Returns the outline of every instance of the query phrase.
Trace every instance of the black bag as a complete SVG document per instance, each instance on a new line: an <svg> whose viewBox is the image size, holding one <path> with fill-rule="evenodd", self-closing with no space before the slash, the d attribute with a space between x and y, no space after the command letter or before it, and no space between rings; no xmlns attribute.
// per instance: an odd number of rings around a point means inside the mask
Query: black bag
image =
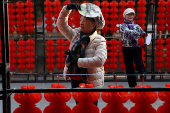
<svg viewBox="0 0 170 113"><path fill-rule="evenodd" d="M65 52L65 54L67 54L68 55L66 59L65 63L71 75L72 74L88 74L88 72L86 68L80 68L77 66L77 62L78 58L84 58L85 56L85 50L87 46L90 41L89 35L81 35L81 38L75 42L75 43L71 49L71 50ZM86 75L80 75L83 80L86 80Z"/></svg>

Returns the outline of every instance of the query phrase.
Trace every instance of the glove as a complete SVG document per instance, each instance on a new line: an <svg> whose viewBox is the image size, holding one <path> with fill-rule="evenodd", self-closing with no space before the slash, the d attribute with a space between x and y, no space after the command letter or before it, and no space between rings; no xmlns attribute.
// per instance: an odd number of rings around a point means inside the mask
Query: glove
<svg viewBox="0 0 170 113"><path fill-rule="evenodd" d="M147 33L142 33L141 37L142 35L142 38L146 39L145 38L147 37Z"/></svg>
<svg viewBox="0 0 170 113"><path fill-rule="evenodd" d="M77 63L78 59L78 57L73 55L70 51L69 49L69 51L65 51L65 54L69 55L70 60L72 60Z"/></svg>
<svg viewBox="0 0 170 113"><path fill-rule="evenodd" d="M80 5L77 3L70 3L72 4L68 4L67 7L68 10L73 9L77 10L75 11L81 10Z"/></svg>

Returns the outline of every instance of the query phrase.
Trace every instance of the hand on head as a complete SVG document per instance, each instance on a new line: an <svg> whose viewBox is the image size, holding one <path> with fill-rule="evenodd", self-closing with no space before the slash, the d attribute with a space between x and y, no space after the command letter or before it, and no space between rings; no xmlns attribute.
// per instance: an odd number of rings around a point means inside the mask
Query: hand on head
<svg viewBox="0 0 170 113"><path fill-rule="evenodd" d="M68 4L67 7L68 10L75 9L76 11L81 10L80 5L77 3L70 3L72 4Z"/></svg>

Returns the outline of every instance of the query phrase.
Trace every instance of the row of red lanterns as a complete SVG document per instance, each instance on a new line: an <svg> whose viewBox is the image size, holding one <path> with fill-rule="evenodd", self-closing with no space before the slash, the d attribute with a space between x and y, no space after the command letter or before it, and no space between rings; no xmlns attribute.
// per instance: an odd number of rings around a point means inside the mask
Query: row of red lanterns
<svg viewBox="0 0 170 113"><path fill-rule="evenodd" d="M47 59L46 60L47 64L46 67L48 70L48 71L52 72L55 66L54 64L55 60L54 58L55 54L54 52L53 52L55 48L54 48L53 44L54 46L54 41L52 39L48 39L46 42L47 46L46 45L47 54L46 52Z"/></svg>
<svg viewBox="0 0 170 113"><path fill-rule="evenodd" d="M35 60L34 55L35 57L35 51L34 53L35 47L34 48L35 41L33 39L29 38L26 42L27 43L27 47L25 48L29 51L26 53L27 59L26 58L27 65L26 66L28 70L28 71L32 72L35 66L34 64Z"/></svg>
<svg viewBox="0 0 170 113"><path fill-rule="evenodd" d="M8 11L9 25L9 33L12 37L14 30L15 32L15 26L14 28L15 22L15 17L14 12L15 14L15 9L13 4L9 3L8 6Z"/></svg>
<svg viewBox="0 0 170 113"><path fill-rule="evenodd" d="M34 27L34 20L33 22L34 14L32 14L34 10L33 8L32 8L34 4L30 0L26 0L28 1L25 4L26 8L24 10L24 4L22 1L18 1L16 4L17 7L15 11L14 5L15 6L14 4L10 4L8 5L9 11L9 33L12 35L15 30L15 28L14 26L16 22L18 34L23 34L25 30L26 30L28 34L31 33L33 33ZM117 31L118 29L115 25L119 23L119 24L123 22L124 18L123 17L123 13L126 7L134 8L135 3L131 0L126 3L125 0L121 0L119 4L116 1L109 2L105 0L101 2L102 9L100 10L102 10L104 17L106 21L106 25L102 30L105 35L108 31L109 30L113 33ZM47 32L52 32L54 28L53 26L52 24L54 23L53 16L52 12L54 11L55 12L54 17L55 18L58 18L59 13L61 10L61 3L59 0L55 0L54 2L49 1L51 0L46 0L44 3L46 7L44 9L46 13L45 16L47 18L45 21L46 25L47 24L46 28ZM157 28L158 32L161 31L163 32L165 29L165 25L163 24L167 23L167 25L169 25L169 21L167 21L166 22L165 17L167 17L167 20L169 19L169 12L168 8L170 3L169 0L168 0L167 4L164 0L159 0L158 5L160 6L156 9L158 10L157 18L158 16L157 24L158 24ZM138 1L139 8L137 9L139 13L137 15L139 19L138 18L137 22L144 30L145 28L144 23L145 25L146 21L144 18L146 17L145 10L146 12L146 6L145 8L146 2L146 0L142 0ZM74 13L70 15L69 21L69 25L74 28L77 27L79 27L79 20L80 16L77 11L73 10ZM118 11L117 7L120 6L119 13L119 22L117 21L118 15L117 16ZM65 5L71 3L69 0L67 0L62 4ZM99 6L100 4L100 2L96 1L93 2ZM55 28L59 34L59 31L57 27L55 27ZM166 27L169 32L169 26ZM109 10L108 6L112 7ZM17 14L17 15L14 14L16 10ZM17 20L15 23L15 18L17 18ZM82 2L84 3L88 2L86 1ZM54 10L52 6L52 4L54 6ZM165 8L165 5L167 5L167 8ZM165 14L165 11L167 11L167 14ZM24 21L24 18L26 18L26 21ZM111 14L109 15L108 13L110 12ZM25 16L24 13L24 12L26 12ZM107 19L111 18L110 19L110 20ZM26 25L26 27L23 26ZM111 25L110 26L110 27L107 26ZM114 20L116 21L111 21ZM74 15L74 19L73 17ZM56 23L56 19L55 20Z"/></svg>
<svg viewBox="0 0 170 113"><path fill-rule="evenodd" d="M119 57L120 67L122 70L123 71L125 72L125 66L124 61L122 48L123 44L122 45L122 41L121 38L118 42L119 48L118 46L119 54L120 59Z"/></svg>
<svg viewBox="0 0 170 113"><path fill-rule="evenodd" d="M146 22L145 18L146 16L145 12L146 10L146 6L145 8L146 2L146 0L139 0L137 4L140 6L137 8L138 13L137 14L138 20L137 21L137 25L138 23L140 27L144 30L145 30L145 25L144 25Z"/></svg>
<svg viewBox="0 0 170 113"><path fill-rule="evenodd" d="M16 61L20 64L17 67L18 67L20 71L24 71L26 67L27 69L31 71L35 68L34 64L35 58L34 60L35 53L33 52L35 48L33 45L35 43L34 40L30 39L26 41L27 45L25 49L25 41L21 39L17 43L18 45L17 49L19 52L17 53L18 59L17 61L16 59L16 55L15 50L16 50L15 43L17 42L11 40L10 41L10 46L11 70L14 71L15 71L16 67L15 63L16 63ZM120 39L118 42L117 40L117 45L120 45L117 47L113 44L111 44L113 42L111 41L107 41L107 45L109 45L109 44L112 46L107 46L108 53L108 57L104 65L106 72L108 69L109 68L115 70L116 70L117 65L115 61L117 61L117 57L116 59L117 53L119 57L120 67L122 70L123 71L125 69L122 51L122 43ZM57 64L58 69L63 69L65 59L64 52L65 48L67 51L69 48L70 42L67 40L66 42L62 39L61 39L56 42L59 45L55 48L59 51L56 54L59 57L56 60L59 64ZM164 46L161 44L164 44L164 40L161 38L160 38L156 41L157 43L156 47L157 51L155 53L156 57L155 59L157 63L156 64L157 70L160 72L163 66L164 57L163 59L164 51L163 53ZM168 49L165 52L166 55L165 60L165 69L170 68L170 63L169 59L170 53L169 46L170 42L168 37L166 40L167 45L166 43L165 47ZM142 48L142 57L143 63L145 60L145 56L144 58L145 52ZM144 40L143 38L139 38L139 43L141 46L144 42ZM2 54L0 51L0 59L2 63ZM54 69L55 66L53 66L54 67L49 69L51 72L53 68ZM25 51L27 48L28 52L26 54ZM115 50L113 53L112 48L116 48L113 50ZM119 50L119 53L116 52L116 50ZM66 43L66 47L63 45ZM27 56L27 59L25 59L25 56ZM47 58L47 61L49 61L49 58ZM53 59L53 64L55 60L55 59ZM24 64L27 62L27 65ZM116 43L115 39L114 42ZM55 49L54 47L51 48ZM54 52L53 55L55 55L55 54ZM116 54L116 56L113 55ZM27 42L30 41L32 42ZM46 55L48 56L47 53ZM145 67L145 62L144 65ZM1 50L1 46L0 48Z"/></svg>
<svg viewBox="0 0 170 113"><path fill-rule="evenodd" d="M33 33L34 29L34 19L33 21L34 16L33 11L34 13L34 7L33 9L34 3L29 0L27 0L27 2L25 4L26 8L25 9L26 15L25 13L26 22L25 20L26 28L25 29L28 34Z"/></svg>
<svg viewBox="0 0 170 113"><path fill-rule="evenodd" d="M117 15L118 11L118 2L116 1L112 1L110 4L111 9L110 10L110 14L111 12L110 17L110 28L109 29L111 33L116 33L118 29L118 27L116 26L118 23L118 19L117 21L118 17L118 13Z"/></svg>
<svg viewBox="0 0 170 113"><path fill-rule="evenodd" d="M25 51L25 41L22 39L20 39L17 43L18 46L17 51L18 49L17 57L18 55L18 60L17 60L19 64L18 67L19 71L24 72L26 67L25 64L26 62L25 57L26 55L24 51Z"/></svg>
<svg viewBox="0 0 170 113"><path fill-rule="evenodd" d="M17 22L16 20L17 30L18 34L23 34L25 30L24 23L25 25L24 19L25 17L23 13L24 13L24 9L23 6L24 8L24 3L22 1L18 1L16 4L17 9L16 7L17 16L16 14Z"/></svg>
<svg viewBox="0 0 170 113"><path fill-rule="evenodd" d="M166 55L165 60L166 61L165 64L164 63L166 70L167 68L170 69L170 38L169 36L166 40L166 44L167 43L165 46L167 50L165 52Z"/></svg>
<svg viewBox="0 0 170 113"><path fill-rule="evenodd" d="M125 71L125 66L123 57L122 46L122 42L121 38L118 42L116 39L113 39L109 41L107 40L106 39L106 44L111 46L107 46L107 52L108 50L107 54L107 58L106 61L104 65L105 70L106 74L109 67L110 69L115 71L116 70L118 66L117 63L118 61L117 56L119 56L120 68L123 70L121 71ZM119 52L116 51L119 50Z"/></svg>
<svg viewBox="0 0 170 113"><path fill-rule="evenodd" d="M49 1L51 0L46 0L44 3L45 6L44 11L46 12L45 15L45 19L46 17L45 23L47 24L45 28L47 30L47 34L49 32L53 33L52 32L54 28L54 26L52 25L54 22L53 18L52 20L53 16L53 12L52 14L53 10L53 6L52 8L53 2Z"/></svg>
<svg viewBox="0 0 170 113"><path fill-rule="evenodd" d="M166 23L165 19L166 13L165 15L166 7L165 9L166 2L163 0L159 0L158 5L157 12L158 10L157 18L158 16L157 22L156 20L157 24L157 31L159 32L163 32L165 29L165 25L164 24Z"/></svg>
<svg viewBox="0 0 170 113"><path fill-rule="evenodd" d="M58 56L56 60L57 61L57 65L58 69L62 69L60 70L64 69L65 63L65 56L64 52L65 48L64 43L66 42L62 39L59 39L55 42L59 45L56 46L57 51L58 50L56 54Z"/></svg>
<svg viewBox="0 0 170 113"><path fill-rule="evenodd" d="M101 97L103 101L108 104L101 110L101 113L114 113L112 112L121 113L137 113L135 112L142 113L169 113L170 109L169 110L170 100L168 97L170 93L170 92L158 92L158 95L156 92L152 91L153 92L129 92L131 93L125 92L102 92ZM71 93L69 92L57 92L55 93L44 93L44 97L46 101L50 102L48 106L43 110L43 113L49 113L53 112L64 113L99 113L99 108L95 105L94 104L100 97L100 92L73 92L72 95L73 99L79 103L71 109L70 107L66 105L66 101L67 103L71 98ZM35 104L39 102L42 98L42 94L40 93L16 93L14 96L15 101L21 105L13 111L15 112L13 113L23 113L23 112L27 113L31 113L32 111L36 111L36 113L42 113L41 111ZM157 100L159 96L160 100L164 102L164 104L158 107L158 109L153 108L151 104L155 103ZM50 90L51 89L67 88L64 85L60 84L51 84ZM125 103L130 99L131 103L132 102L136 104L128 110L123 104L124 103ZM94 88L92 84L88 84L80 83L78 88ZM122 85L108 85L108 88L112 89L115 88L124 88L124 86ZM21 86L21 89L35 89L35 86L31 85L32 86ZM146 86L140 85L138 85L134 87L137 88L151 88L151 86L149 85L144 85ZM168 84L165 84L165 87L170 87L170 83L166 83Z"/></svg>
<svg viewBox="0 0 170 113"><path fill-rule="evenodd" d="M15 63L17 62L15 58L17 56L15 52L16 50L16 46L15 48L16 42L14 40L10 40L9 42L10 48L10 69L11 71L15 71L16 67L17 67Z"/></svg>
<svg viewBox="0 0 170 113"><path fill-rule="evenodd" d="M24 5L24 2L20 1L19 1L15 4L13 4L9 3L8 6L9 22L9 33L12 37L14 30L15 32L15 27L14 27L16 23L17 27L16 29L18 33L19 34L23 34L25 30L26 30L28 34L33 33L34 29L34 22L33 17L34 19L34 13L33 15L34 9L32 8L34 5L34 3L29 0L27 0L27 1ZM15 23L15 18L17 19ZM24 7L24 6L26 6L25 10ZM15 13L15 12L17 12L16 16ZM24 12L26 12L25 16L24 13ZM14 8L16 5L16 9ZM26 19L24 22L25 17ZM26 25L26 27L23 26Z"/></svg>
<svg viewBox="0 0 170 113"><path fill-rule="evenodd" d="M56 24L57 19L62 8L61 7L61 2L59 0L55 0L53 3L54 9L55 15L54 13L54 18L56 18L55 22ZM54 28L56 29L58 34L59 34L59 31L57 26Z"/></svg>
<svg viewBox="0 0 170 113"><path fill-rule="evenodd" d="M156 55L155 62L156 60L156 65L155 65L159 73L160 72L161 72L163 66L163 62L164 58L163 59L164 51L163 53L164 45L163 47L164 41L160 36L156 41L157 45L156 44L156 49L157 49L155 53ZM161 34L160 35L161 37Z"/></svg>
<svg viewBox="0 0 170 113"><path fill-rule="evenodd" d="M168 0L166 4L167 7L166 10L167 13L166 14L167 22L166 20L167 25L166 28L168 31L169 33L170 31L170 21L168 21L170 18L170 0Z"/></svg>
<svg viewBox="0 0 170 113"><path fill-rule="evenodd" d="M145 55L146 52L145 52L144 48L140 48L142 49L142 60L145 68L145 65L146 67L145 60L146 60ZM144 45L144 41L145 41L143 37L142 37L138 39L138 42L140 46L143 46Z"/></svg>
<svg viewBox="0 0 170 113"><path fill-rule="evenodd" d="M110 50L109 54L110 56L110 66L109 66L111 70L114 70L115 71L118 66L117 63L118 59L117 58L118 53L117 50L117 45L116 47L117 43L117 40L116 39L112 39L108 42L110 42Z"/></svg>

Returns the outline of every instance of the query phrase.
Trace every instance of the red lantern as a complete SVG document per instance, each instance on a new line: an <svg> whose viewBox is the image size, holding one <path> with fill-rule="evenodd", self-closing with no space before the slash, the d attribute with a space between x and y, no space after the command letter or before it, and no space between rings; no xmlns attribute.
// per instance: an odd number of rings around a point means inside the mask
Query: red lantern
<svg viewBox="0 0 170 113"><path fill-rule="evenodd" d="M46 54L47 58L46 60L47 64L46 66L48 70L49 71L53 71L53 70L55 66L53 63L55 62L55 59L53 58L55 55L56 54L52 51L55 49L53 45L54 45L54 41L52 39L48 39L46 42L47 46L46 48L47 52Z"/></svg>
<svg viewBox="0 0 170 113"><path fill-rule="evenodd" d="M17 30L18 34L23 34L25 30L24 25L25 24L24 21L24 13L23 15L24 11L24 7L23 9L24 5L25 4L21 1L18 1L16 4L17 8L16 7L17 16L16 14L17 21L16 22L17 26Z"/></svg>
<svg viewBox="0 0 170 113"><path fill-rule="evenodd" d="M93 3L94 4L100 7L100 2L98 0L94 0Z"/></svg>
<svg viewBox="0 0 170 113"><path fill-rule="evenodd" d="M79 102L74 108L73 106L72 113L81 113L79 112L84 113L99 113L99 109L95 104L94 106L94 102L95 102L99 99L100 95L100 92L73 92L72 95L74 99L74 100ZM86 84L82 83L78 85L80 86L76 88L94 88L93 85L94 84Z"/></svg>
<svg viewBox="0 0 170 113"><path fill-rule="evenodd" d="M142 113L150 113L148 112L152 113L156 113L156 110L149 104L152 104L156 101L158 97L156 92L130 92L129 97L130 95L130 100L135 103L135 106L130 109L129 112L130 113L137 113L135 112ZM138 85L134 87L137 88L150 88L152 87L148 85L142 86L143 85Z"/></svg>
<svg viewBox="0 0 170 113"><path fill-rule="evenodd" d="M57 56L56 62L57 60L57 68L60 69L64 69L65 63L64 65L65 59L64 55L65 56L64 52L65 46L63 44L66 42L62 39L59 39L55 42L58 44L56 48L58 51L57 53L56 53L58 57ZM57 54L60 53L60 55Z"/></svg>
<svg viewBox="0 0 170 113"><path fill-rule="evenodd" d="M158 16L157 22L158 26L157 24L157 31L160 32L161 31L162 33L165 29L165 25L164 27L165 20L163 16L159 16L160 12L162 14L163 12L165 16L165 13L164 13L166 9L165 9L164 5L165 7L166 3L164 0L159 0L158 4L159 8L158 6L159 9L157 9L158 11L157 18Z"/></svg>
<svg viewBox="0 0 170 113"><path fill-rule="evenodd" d="M34 45L35 41L33 39L29 39L25 42L27 43L27 47L25 48L29 51L25 54L27 55L27 60L26 58L27 65L26 66L29 71L33 71L34 67L35 67L34 63L35 61L34 57L35 53L33 52L35 48L33 45Z"/></svg>
<svg viewBox="0 0 170 113"><path fill-rule="evenodd" d="M126 4L125 0L121 0L119 4L120 8L119 11L119 15L120 21L119 19L119 24L123 23L124 21L123 13L126 8L125 7L127 6L127 2Z"/></svg>
<svg viewBox="0 0 170 113"><path fill-rule="evenodd" d="M156 47L157 51L156 50L157 54L157 55L155 59L157 61L156 66L157 70L160 72L162 70L163 64L162 62L163 56L162 56L158 54L162 54L164 48L163 43L164 45L164 40L161 38L160 38L155 42L157 43Z"/></svg>
<svg viewBox="0 0 170 113"><path fill-rule="evenodd" d="M25 68L26 68L25 63L26 62L25 57L26 55L24 51L25 51L25 46L24 48L25 44L25 41L21 39L16 43L18 44L18 48L16 49L20 52L17 53L18 59L18 64L19 62L18 69L23 72L24 72Z"/></svg>
<svg viewBox="0 0 170 113"><path fill-rule="evenodd" d="M15 26L14 28L15 24L15 14L14 16L15 11L14 6L16 5L11 4L10 2L8 5L8 11L9 25L9 33L12 37L14 30L15 32Z"/></svg>
<svg viewBox="0 0 170 113"><path fill-rule="evenodd" d="M10 40L9 42L10 48L10 69L11 71L15 71L16 67L16 63L15 65L16 62L16 58L15 60L16 55L15 50L16 52L16 46L15 48L16 42L14 40Z"/></svg>
<svg viewBox="0 0 170 113"><path fill-rule="evenodd" d="M130 8L135 9L134 6L135 6L135 2L133 0L129 0L127 3L127 7Z"/></svg>
<svg viewBox="0 0 170 113"><path fill-rule="evenodd" d="M37 108L35 104L39 102L42 98L42 94L40 93L15 93L14 96L14 100L19 103L22 104L17 108L15 109L13 113L32 113L33 111L37 113L42 113L42 112L38 107ZM21 89L35 89L35 86L21 86Z"/></svg>
<svg viewBox="0 0 170 113"><path fill-rule="evenodd" d="M59 92L55 93L44 93L44 98L49 102L50 102L49 106L48 106L44 109L43 113L71 113L71 108L68 106L67 106L65 102L69 101L71 98L71 93L69 92ZM59 88L67 88L63 85L59 84L60 85L56 84L51 84L51 85L50 89Z"/></svg>
<svg viewBox="0 0 170 113"><path fill-rule="evenodd" d="M109 103L102 109L101 113L128 113L128 109L125 107L124 106L122 103L124 103L128 101L129 97L128 92L102 92L102 93L101 97L104 102ZM108 88L123 88L123 86L121 85L116 86L112 85L108 85Z"/></svg>
<svg viewBox="0 0 170 113"><path fill-rule="evenodd" d="M53 3L49 0L46 0L44 3L45 7L46 6L44 10L45 10L46 14L45 15L46 18L45 23L48 25L44 28L46 28L47 32L52 32L54 28L52 24L54 20L52 19L53 15L52 13L53 9L52 7ZM49 21L52 21L52 23L49 23Z"/></svg>

